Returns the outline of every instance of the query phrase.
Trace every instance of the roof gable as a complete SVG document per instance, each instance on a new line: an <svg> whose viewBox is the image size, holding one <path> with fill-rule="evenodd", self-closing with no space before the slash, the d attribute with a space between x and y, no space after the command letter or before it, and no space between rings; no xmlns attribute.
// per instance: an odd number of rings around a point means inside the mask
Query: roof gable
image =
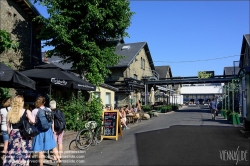
<svg viewBox="0 0 250 166"><path fill-rule="evenodd" d="M154 66L152 58L148 47L147 42L136 42L138 43L134 43L120 44L116 46L116 51L114 52L118 55L124 56L125 57L121 59L117 65L111 66L114 67L128 67L133 61L142 49L144 48L146 52L147 57L149 61L151 69L155 70L154 69Z"/></svg>
<svg viewBox="0 0 250 166"><path fill-rule="evenodd" d="M14 0L25 12L26 14L32 18L36 17L37 16L41 16L41 15L37 9L35 7L30 1L31 0Z"/></svg>
<svg viewBox="0 0 250 166"><path fill-rule="evenodd" d="M73 70L72 67L72 62L70 63L64 63L63 65L62 61L63 59L58 56L53 56L49 58L48 57L46 61L45 62L44 58L43 59L43 62L48 63L54 64L56 66L62 69L67 70ZM42 57L44 57L46 53L44 52L42 52Z"/></svg>
<svg viewBox="0 0 250 166"><path fill-rule="evenodd" d="M171 78L172 76L172 74L170 66L155 66L155 69L158 74L159 74L159 78L162 79L168 78L167 77L166 78L168 71Z"/></svg>
<svg viewBox="0 0 250 166"><path fill-rule="evenodd" d="M250 48L250 34L245 34L244 36L243 34L242 46L241 47L240 62L239 66L242 67L243 67L243 63L245 54L246 47Z"/></svg>

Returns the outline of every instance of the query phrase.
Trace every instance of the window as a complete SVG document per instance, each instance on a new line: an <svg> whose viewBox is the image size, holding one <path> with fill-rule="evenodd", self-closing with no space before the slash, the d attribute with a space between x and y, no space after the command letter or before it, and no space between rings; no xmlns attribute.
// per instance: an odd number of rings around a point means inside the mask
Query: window
<svg viewBox="0 0 250 166"><path fill-rule="evenodd" d="M94 92L94 96L97 98L100 98L100 92Z"/></svg>
<svg viewBox="0 0 250 166"><path fill-rule="evenodd" d="M111 104L111 94L108 92L106 92L106 105L110 104L109 105Z"/></svg>
<svg viewBox="0 0 250 166"><path fill-rule="evenodd" d="M121 50L125 50L130 49L130 45L127 45L123 46Z"/></svg>
<svg viewBox="0 0 250 166"><path fill-rule="evenodd" d="M143 59L143 68L145 71L145 59Z"/></svg>
<svg viewBox="0 0 250 166"><path fill-rule="evenodd" d="M145 69L145 58L144 60L141 56L141 69Z"/></svg>
<svg viewBox="0 0 250 166"><path fill-rule="evenodd" d="M137 79L137 75L135 73L134 75L134 79Z"/></svg>
<svg viewBox="0 0 250 166"><path fill-rule="evenodd" d="M141 56L141 69L143 69L143 58Z"/></svg>

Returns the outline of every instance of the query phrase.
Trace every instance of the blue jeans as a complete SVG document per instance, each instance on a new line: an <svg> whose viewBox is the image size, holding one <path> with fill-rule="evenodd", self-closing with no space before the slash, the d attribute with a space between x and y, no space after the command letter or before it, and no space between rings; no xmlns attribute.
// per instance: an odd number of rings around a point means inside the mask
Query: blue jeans
<svg viewBox="0 0 250 166"><path fill-rule="evenodd" d="M9 140L9 136L7 131L2 131L3 142L5 142Z"/></svg>

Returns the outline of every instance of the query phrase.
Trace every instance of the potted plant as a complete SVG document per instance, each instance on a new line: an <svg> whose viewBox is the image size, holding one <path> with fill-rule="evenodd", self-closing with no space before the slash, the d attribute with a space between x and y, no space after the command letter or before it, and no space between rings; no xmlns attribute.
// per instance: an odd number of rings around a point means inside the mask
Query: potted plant
<svg viewBox="0 0 250 166"><path fill-rule="evenodd" d="M151 106L149 105L144 105L142 108L144 112L147 112L151 110Z"/></svg>
<svg viewBox="0 0 250 166"><path fill-rule="evenodd" d="M161 112L164 113L168 112L169 108L168 106L162 106L161 108Z"/></svg>
<svg viewBox="0 0 250 166"><path fill-rule="evenodd" d="M154 112L150 111L148 113L150 116L151 119L153 117L153 113Z"/></svg>
<svg viewBox="0 0 250 166"><path fill-rule="evenodd" d="M173 110L172 105L168 105L168 111L172 111Z"/></svg>
<svg viewBox="0 0 250 166"><path fill-rule="evenodd" d="M238 113L234 112L232 112L230 113L232 125L233 124L235 125L240 124L240 120L239 119Z"/></svg>

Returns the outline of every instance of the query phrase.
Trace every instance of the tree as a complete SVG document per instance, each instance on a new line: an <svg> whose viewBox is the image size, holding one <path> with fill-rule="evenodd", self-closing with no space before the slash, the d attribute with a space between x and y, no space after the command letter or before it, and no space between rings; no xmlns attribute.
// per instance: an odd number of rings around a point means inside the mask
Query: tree
<svg viewBox="0 0 250 166"><path fill-rule="evenodd" d="M198 73L198 77L199 79L212 78L210 77L214 74L211 73L208 73L204 71L199 71Z"/></svg>
<svg viewBox="0 0 250 166"><path fill-rule="evenodd" d="M47 51L49 58L53 55L58 56L64 59L63 63L68 63L73 62L73 68L75 68L79 74L87 78L87 80L96 85L104 82L104 80L111 72L107 67L116 65L122 57L115 54L115 45L107 39L122 38L128 36L126 30L130 25L131 18L134 13L130 11L129 4L130 4L128 0L110 0L106 1L100 0L35 0L35 2L39 2L46 7L50 17L46 19L40 16L35 19L43 24L39 38L45 41L43 46L53 46L52 50Z"/></svg>
<svg viewBox="0 0 250 166"><path fill-rule="evenodd" d="M4 30L0 30L0 54L4 52L5 51L9 51L7 50L13 49L15 51L17 50L18 44L18 43L12 40L9 33L8 32Z"/></svg>
<svg viewBox="0 0 250 166"><path fill-rule="evenodd" d="M12 40L9 33L8 32L4 30L0 30L0 54L11 49L14 49L12 50L16 51L18 47L18 43ZM11 96L10 95L10 93L9 95L10 90L11 89L7 88L0 87L0 101L1 101L6 98ZM11 66L7 63L3 62L1 62L7 65L7 66Z"/></svg>

